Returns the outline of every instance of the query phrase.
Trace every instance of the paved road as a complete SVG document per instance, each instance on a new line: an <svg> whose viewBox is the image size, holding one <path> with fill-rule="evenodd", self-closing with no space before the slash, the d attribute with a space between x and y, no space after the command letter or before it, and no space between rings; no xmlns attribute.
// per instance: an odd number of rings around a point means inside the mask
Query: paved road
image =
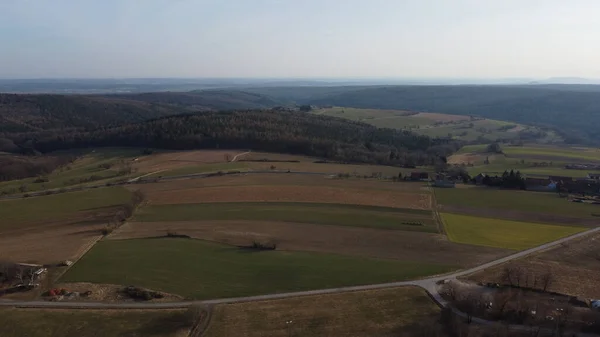
<svg viewBox="0 0 600 337"><path fill-rule="evenodd" d="M417 286L426 290L439 305L446 307L447 303L438 292L437 281L456 278L489 268L538 252L552 248L569 241L600 231L600 227L598 227L529 249L486 263L476 267L448 274L417 280L358 286L285 293L221 299L198 301L154 303L109 303L87 302L59 302L37 301L16 301L0 300L0 306L19 307L53 308L96 309L105 309L114 308L123 309L136 308L153 309L182 308L197 304L204 305L209 305L246 302L264 300L270 300L304 296L338 293L356 291L389 288L404 286Z"/></svg>

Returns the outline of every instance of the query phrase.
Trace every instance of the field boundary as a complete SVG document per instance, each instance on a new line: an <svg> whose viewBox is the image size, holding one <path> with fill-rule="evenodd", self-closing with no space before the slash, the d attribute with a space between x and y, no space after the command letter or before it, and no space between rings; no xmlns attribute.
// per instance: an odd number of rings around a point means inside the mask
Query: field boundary
<svg viewBox="0 0 600 337"><path fill-rule="evenodd" d="M437 201L437 197L435 193L435 188L431 187L429 187L431 190L431 208L433 212L434 220L436 223L440 234L446 236L447 240L448 238L447 233L443 219L440 214L438 208Z"/></svg>

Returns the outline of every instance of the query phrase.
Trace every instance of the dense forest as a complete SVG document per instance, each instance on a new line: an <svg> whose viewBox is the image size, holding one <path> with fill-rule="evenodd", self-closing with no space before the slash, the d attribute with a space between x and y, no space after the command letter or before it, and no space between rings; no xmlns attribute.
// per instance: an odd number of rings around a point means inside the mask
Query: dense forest
<svg viewBox="0 0 600 337"><path fill-rule="evenodd" d="M160 117L210 110L262 109L278 106L280 102L268 98L263 95L232 90L208 90L191 92L165 92L138 94L108 95L101 96L97 95L0 94L0 133L11 133L34 132L49 130L94 129L100 127L115 126L143 121Z"/></svg>
<svg viewBox="0 0 600 337"><path fill-rule="evenodd" d="M416 165L435 164L458 149L460 144L447 140L437 139L416 135L409 132L389 129L379 129L367 124L336 118L289 111L255 110L232 112L210 112L161 118L141 123L124 125L119 127L101 128L91 131L78 131L40 135L35 140L32 145L38 152L49 152L57 150L88 147L121 146L146 147L172 149L207 149L224 148L247 149L309 155L347 162L357 162L396 165Z"/></svg>
<svg viewBox="0 0 600 337"><path fill-rule="evenodd" d="M246 89L251 92L268 95L276 99L294 100L298 104L310 104L320 106L330 105L363 108L394 109L435 112L462 115L473 115L493 119L511 121L527 124L550 127L559 132L568 143L600 145L600 99L600 86L586 85L540 85L518 86L476 86L458 85L456 86L388 86L366 87L254 88Z"/></svg>

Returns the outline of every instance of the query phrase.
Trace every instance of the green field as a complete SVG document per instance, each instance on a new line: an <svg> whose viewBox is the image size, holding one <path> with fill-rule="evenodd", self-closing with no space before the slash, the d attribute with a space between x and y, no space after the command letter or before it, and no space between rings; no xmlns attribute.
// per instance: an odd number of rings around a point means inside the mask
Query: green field
<svg viewBox="0 0 600 337"><path fill-rule="evenodd" d="M243 170L247 168L247 164L240 162L232 162L228 163L217 163L197 165L193 165L171 170L158 172L147 177L155 177L159 176L166 177L195 174L200 173L217 172L222 171L224 172L234 170Z"/></svg>
<svg viewBox="0 0 600 337"><path fill-rule="evenodd" d="M520 156L521 157L530 157L534 158L539 157L555 157L555 158L566 161L570 159L589 161L600 161L600 150L593 148L556 147L536 146L509 146L503 147L503 151L507 156L512 157Z"/></svg>
<svg viewBox="0 0 600 337"><path fill-rule="evenodd" d="M455 268L449 266L391 260L351 257L328 254L297 252L269 251L257 252L231 246L189 239L160 238L148 239L101 241L63 276L60 282L85 282L135 285L181 295L189 298L200 299L235 297L356 285L399 281L447 272Z"/></svg>
<svg viewBox="0 0 600 337"><path fill-rule="evenodd" d="M9 230L16 229L27 223L49 221L56 222L69 217L79 212L90 211L99 211L124 204L130 200L131 193L123 187L109 187L107 188L101 188L36 197L7 200L0 201L0 230Z"/></svg>
<svg viewBox="0 0 600 337"><path fill-rule="evenodd" d="M482 187L474 187L472 188L436 189L436 196L438 204L442 205L487 209L512 210L535 213L544 213L583 218L587 218L594 217L592 213L598 213L598 208L594 205L570 202L563 198L560 198L557 193L550 193L534 192L511 190L504 190Z"/></svg>
<svg viewBox="0 0 600 337"><path fill-rule="evenodd" d="M129 162L134 156L140 156L140 149L116 148L108 148L92 152L88 150L85 152L82 151L60 152L54 154L75 155L79 155L78 159L72 163L58 169L47 175L49 182L39 183L35 183L36 177L29 178L4 182L0 182L0 191L10 192L10 194L20 193L19 187L26 185L26 191L36 191L49 189L53 189L82 184L85 184L89 179L96 183L100 182L104 182L118 178L124 179L128 176L119 176L118 169ZM107 169L100 166L109 164L113 166Z"/></svg>
<svg viewBox="0 0 600 337"><path fill-rule="evenodd" d="M547 225L532 223L485 218L453 214L442 214L448 238L453 242L518 250L534 247L567 236L583 231L585 229L579 227Z"/></svg>
<svg viewBox="0 0 600 337"><path fill-rule="evenodd" d="M134 220L142 222L163 221L223 220L277 221L374 228L381 229L392 229L427 232L437 232L437 228L430 211L354 205L302 203L257 203L218 203L184 204L152 205L141 209L135 216ZM408 222L419 222L423 225L405 224Z"/></svg>
<svg viewBox="0 0 600 337"><path fill-rule="evenodd" d="M125 311L109 310L100 311L94 310L47 310L25 309L0 309L0 336L5 337L95 337L103 336L110 337L122 336L135 337L171 337L186 336L193 323L192 317L184 310L129 310Z"/></svg>

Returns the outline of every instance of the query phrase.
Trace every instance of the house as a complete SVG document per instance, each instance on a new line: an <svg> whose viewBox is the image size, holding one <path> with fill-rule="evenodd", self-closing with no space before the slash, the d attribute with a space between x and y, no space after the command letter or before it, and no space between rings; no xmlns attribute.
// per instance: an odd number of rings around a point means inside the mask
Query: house
<svg viewBox="0 0 600 337"><path fill-rule="evenodd" d="M531 178L527 177L529 178L525 178L525 185L527 190L536 191L541 191L545 192L550 191L555 191L557 188L557 183L549 179L535 178Z"/></svg>
<svg viewBox="0 0 600 337"><path fill-rule="evenodd" d="M410 180L417 181L428 180L429 178L429 174L426 172L411 172L410 179Z"/></svg>
<svg viewBox="0 0 600 337"><path fill-rule="evenodd" d="M598 181L600 181L600 173L588 173L587 178L590 179Z"/></svg>

